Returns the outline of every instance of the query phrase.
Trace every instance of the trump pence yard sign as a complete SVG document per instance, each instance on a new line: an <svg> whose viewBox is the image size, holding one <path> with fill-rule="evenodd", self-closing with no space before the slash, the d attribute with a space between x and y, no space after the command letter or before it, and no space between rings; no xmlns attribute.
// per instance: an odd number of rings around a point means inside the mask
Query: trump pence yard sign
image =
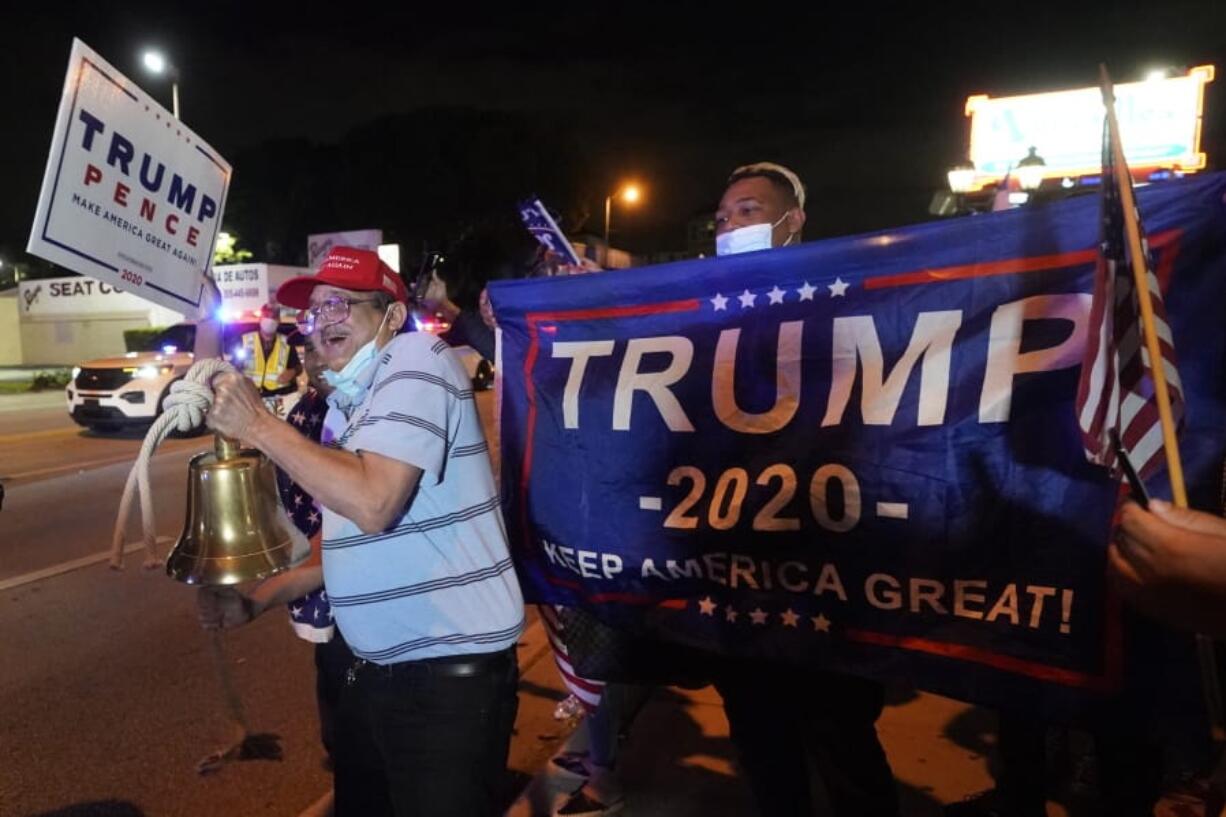
<svg viewBox="0 0 1226 817"><path fill-rule="evenodd" d="M199 306L212 249L219 229L231 172L230 165L203 140L78 39L74 41L38 206L27 251L71 270L93 277L180 313Z"/></svg>

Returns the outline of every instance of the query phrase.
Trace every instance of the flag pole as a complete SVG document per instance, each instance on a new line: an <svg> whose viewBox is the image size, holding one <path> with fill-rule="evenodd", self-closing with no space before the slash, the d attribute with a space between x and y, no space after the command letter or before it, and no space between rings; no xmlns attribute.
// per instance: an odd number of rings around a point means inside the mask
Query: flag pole
<svg viewBox="0 0 1226 817"><path fill-rule="evenodd" d="M1165 359L1161 353L1155 325L1146 266L1130 174L1124 154L1115 110L1113 86L1105 64L1100 64L1100 82L1109 125L1109 134L1124 222L1131 255L1136 294L1141 313L1143 330L1163 435L1165 455L1174 505L1181 508L1188 508L1183 471L1175 434L1175 425L1165 373ZM1208 712L1212 739L1220 742L1225 735L1222 698L1213 641L1199 632L1195 638L1201 674L1202 690ZM1211 776L1211 787L1220 798L1226 785L1226 754L1216 763ZM1226 811L1218 806L1219 814L1212 817L1222 817Z"/></svg>
<svg viewBox="0 0 1226 817"><path fill-rule="evenodd" d="M1104 103L1109 122L1110 143L1116 169L1116 177L1132 262L1136 293L1141 313L1143 330L1163 436L1169 478L1174 504L1182 509L1188 507L1183 471L1175 434L1175 427L1166 377L1164 360L1156 331L1145 262L1130 174L1123 151L1115 110L1113 86L1105 65L1100 63L1100 79Z"/></svg>

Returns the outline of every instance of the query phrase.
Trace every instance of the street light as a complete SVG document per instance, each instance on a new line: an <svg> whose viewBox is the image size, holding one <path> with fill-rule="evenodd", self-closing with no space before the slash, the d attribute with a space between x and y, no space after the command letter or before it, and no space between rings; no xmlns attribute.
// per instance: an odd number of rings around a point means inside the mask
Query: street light
<svg viewBox="0 0 1226 817"><path fill-rule="evenodd" d="M1046 171L1046 161L1036 153L1036 147L1031 146L1028 151L1028 155L1019 161L1016 169L1016 173L1022 190L1028 192L1037 191L1041 185Z"/></svg>
<svg viewBox="0 0 1226 817"><path fill-rule="evenodd" d="M610 233L611 205L613 197L619 197L624 204L633 205L639 202L642 196L641 189L632 182L623 186L620 191L606 196L605 203L604 238L605 246L609 247Z"/></svg>
<svg viewBox="0 0 1226 817"><path fill-rule="evenodd" d="M179 74L176 68L159 52L152 49L143 53L143 64L148 71L155 75L168 74L171 80L172 90L172 111L175 118L180 119L178 84Z"/></svg>

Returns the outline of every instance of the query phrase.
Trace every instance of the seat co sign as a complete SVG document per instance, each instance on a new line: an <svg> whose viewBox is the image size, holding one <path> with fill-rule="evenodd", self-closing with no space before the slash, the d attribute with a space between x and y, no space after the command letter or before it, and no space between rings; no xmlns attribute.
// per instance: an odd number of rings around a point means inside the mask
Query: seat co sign
<svg viewBox="0 0 1226 817"><path fill-rule="evenodd" d="M1001 181L1032 148L1045 160L1045 178L1073 177L1100 173L1104 109L1098 86L1074 90L996 98L978 94L967 99L965 111L971 119L970 159L976 170L974 190ZM1187 75L1114 85L1117 115L1127 161L1132 171L1166 169L1187 173L1205 168L1207 158L1200 151L1204 88L1214 77L1214 65L1194 67Z"/></svg>

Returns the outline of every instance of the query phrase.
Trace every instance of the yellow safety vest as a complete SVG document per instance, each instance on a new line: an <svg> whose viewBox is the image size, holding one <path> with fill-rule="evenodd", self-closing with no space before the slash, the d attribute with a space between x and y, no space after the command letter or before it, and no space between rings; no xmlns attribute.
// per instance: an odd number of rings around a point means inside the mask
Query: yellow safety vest
<svg viewBox="0 0 1226 817"><path fill-rule="evenodd" d="M263 344L258 331L244 334L242 339L245 352L243 373L254 382L261 390L273 391L284 388L287 384L279 382L280 375L286 368L289 356L289 345L280 333L275 336L271 352L266 359L263 350Z"/></svg>

